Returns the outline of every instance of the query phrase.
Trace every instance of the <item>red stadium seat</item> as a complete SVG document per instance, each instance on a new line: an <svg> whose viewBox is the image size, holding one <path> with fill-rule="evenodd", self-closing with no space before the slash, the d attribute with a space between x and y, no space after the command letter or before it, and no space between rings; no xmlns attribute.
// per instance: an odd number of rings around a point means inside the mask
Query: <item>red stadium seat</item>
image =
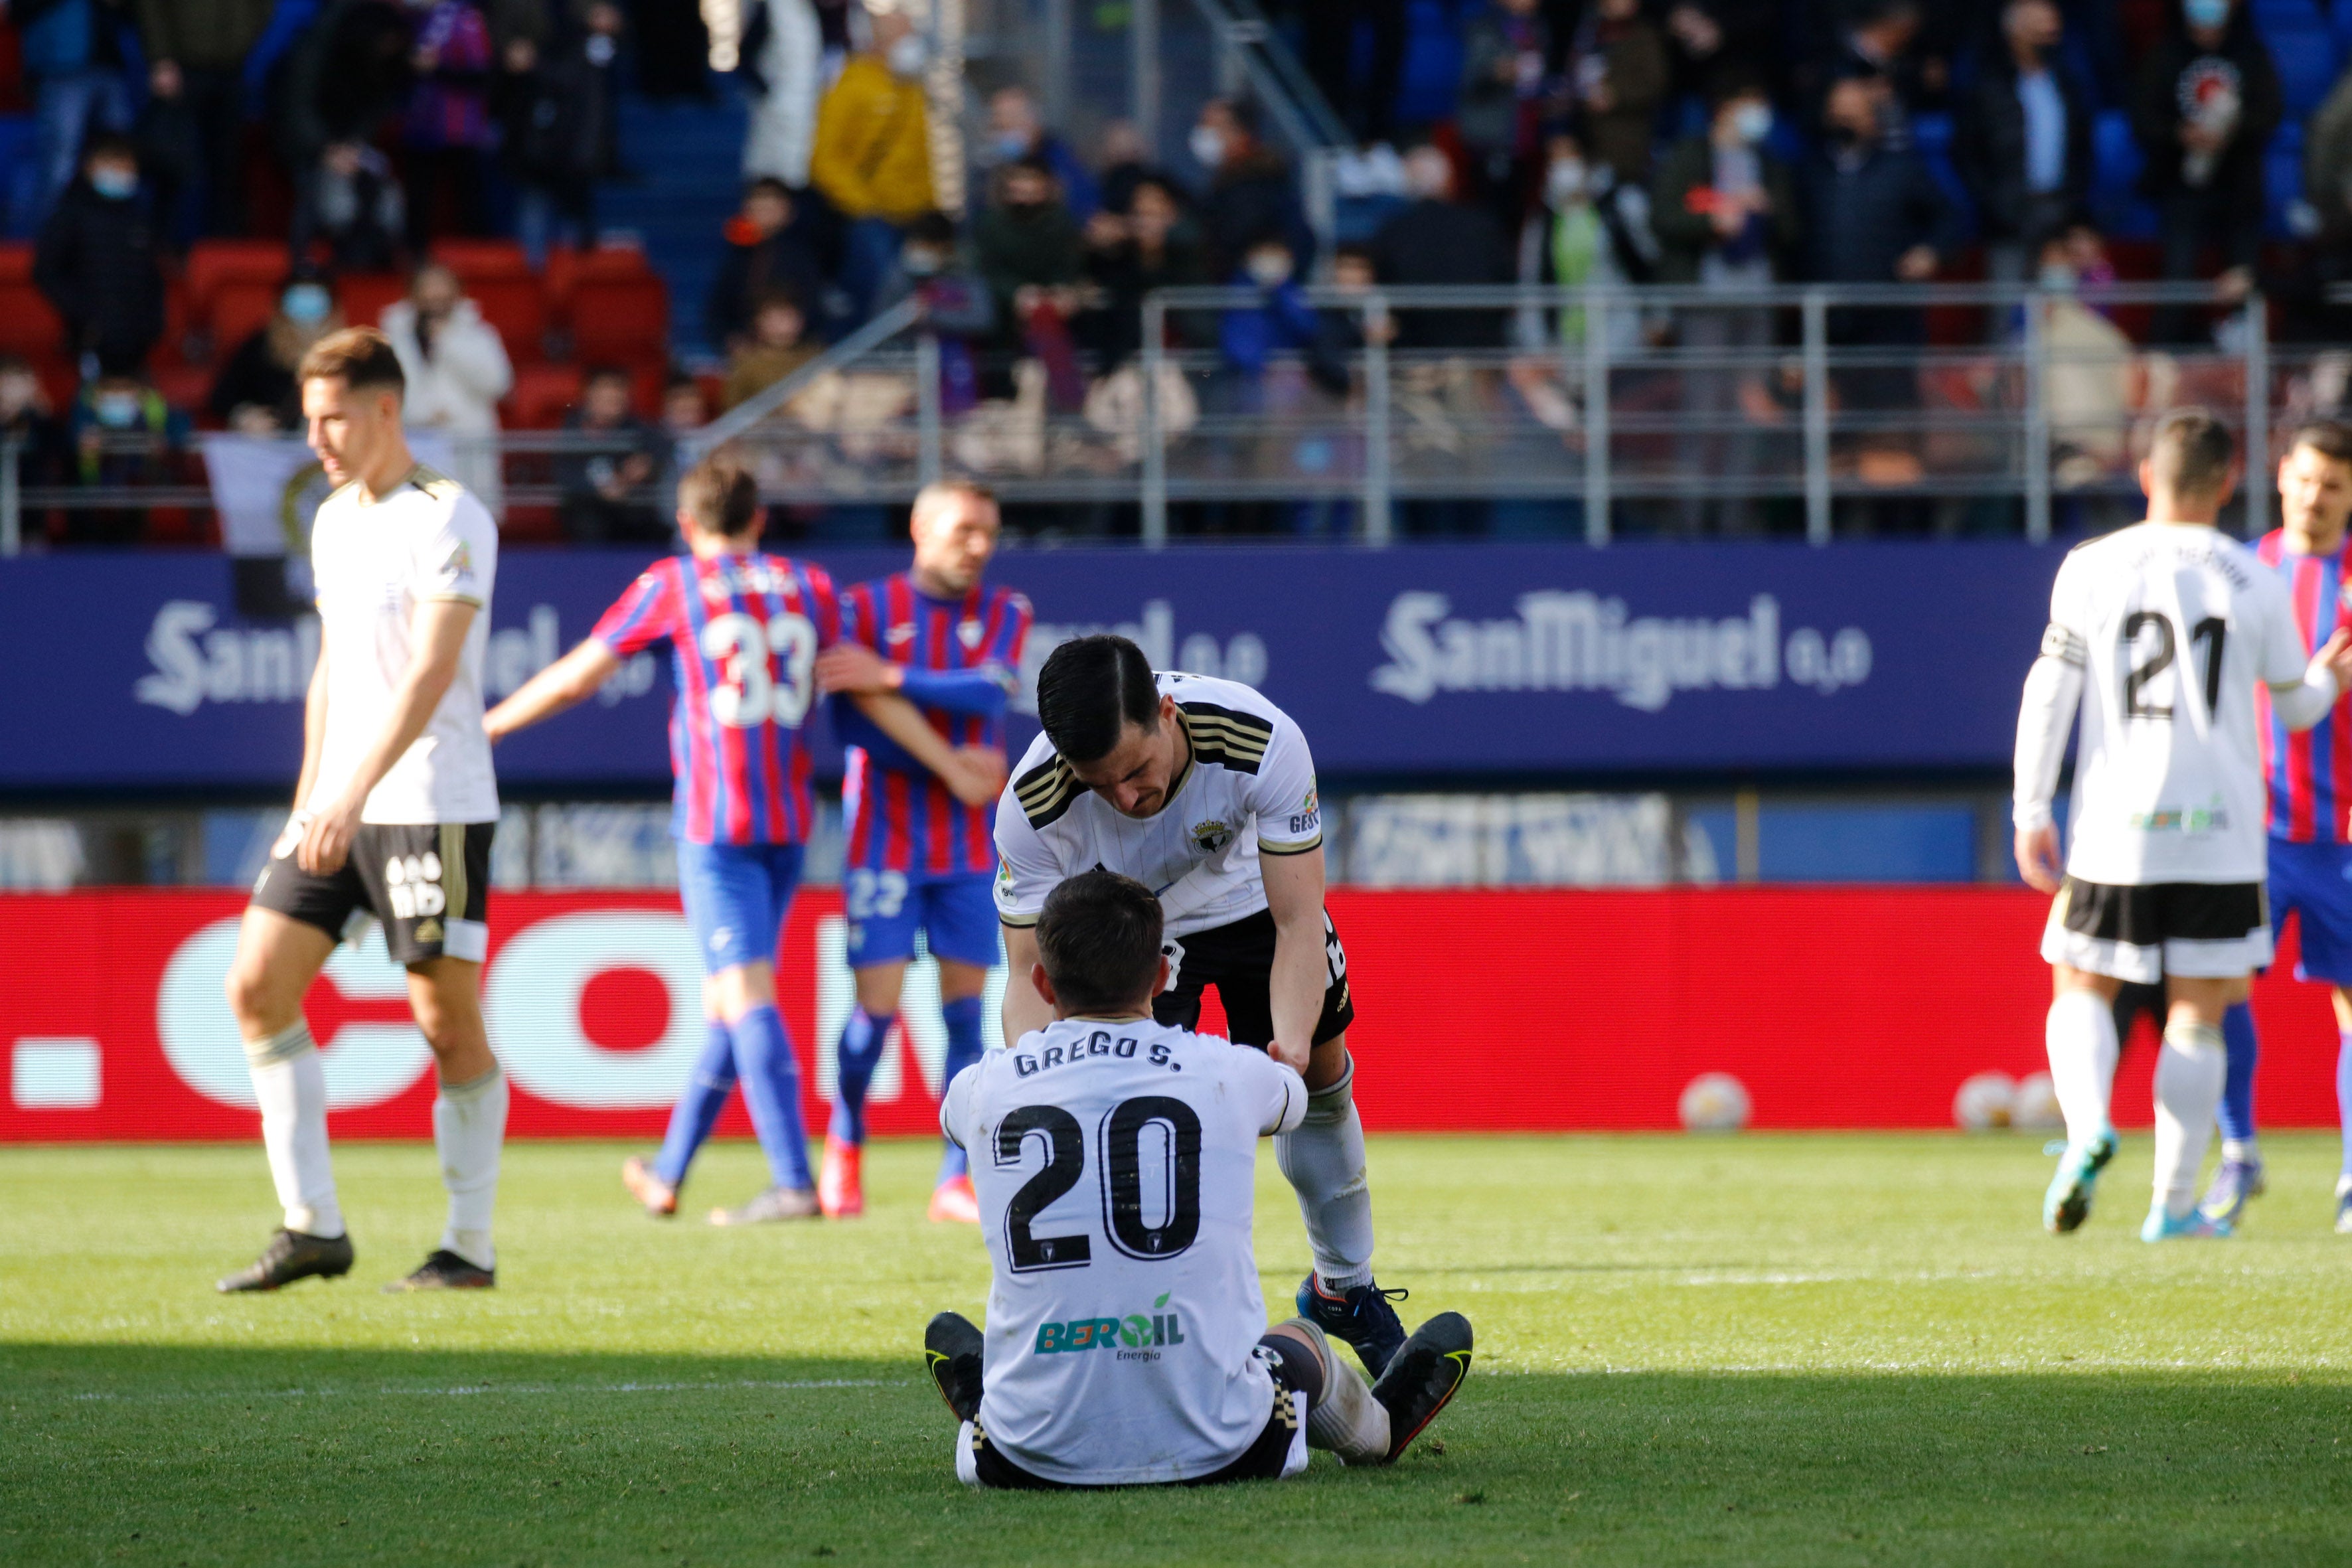
<svg viewBox="0 0 2352 1568"><path fill-rule="evenodd" d="M379 325L383 309L406 296L408 285L405 276L396 273L352 273L343 275L336 280L336 293L347 325Z"/></svg>
<svg viewBox="0 0 2352 1568"><path fill-rule="evenodd" d="M224 362L254 331L267 323L276 312L278 289L277 284L239 279L222 281L212 296L208 322L215 362Z"/></svg>
<svg viewBox="0 0 2352 1568"><path fill-rule="evenodd" d="M580 365L540 362L517 363L513 385L506 400L507 422L515 428L551 429L560 426L568 409L579 399L583 374Z"/></svg>
<svg viewBox="0 0 2352 1568"><path fill-rule="evenodd" d="M216 375L210 368L179 363L158 363L149 366L149 379L166 402L177 408L201 414L204 410Z"/></svg>
<svg viewBox="0 0 2352 1568"><path fill-rule="evenodd" d="M64 353L64 328L45 297L28 282L0 281L0 351L37 359Z"/></svg>
<svg viewBox="0 0 2352 1568"><path fill-rule="evenodd" d="M450 238L436 241L429 249L430 258L453 271L470 287L478 281L494 279L515 279L533 276L526 254L519 243L503 240Z"/></svg>
<svg viewBox="0 0 2352 1568"><path fill-rule="evenodd" d="M551 248L544 272L551 319L558 325L569 324L572 291L583 279L633 278L651 276L651 268L641 249L635 245L604 244L585 251L561 246Z"/></svg>
<svg viewBox="0 0 2352 1568"><path fill-rule="evenodd" d="M209 239L195 241L189 249L184 274L194 321L200 325L208 320L212 297L221 285L232 279L260 283L274 288L291 269L287 247L280 240Z"/></svg>
<svg viewBox="0 0 2352 1568"><path fill-rule="evenodd" d="M571 310L573 356L583 363L604 361L663 363L667 361L668 343L668 303L666 286L657 276L579 279L572 290Z"/></svg>
<svg viewBox="0 0 2352 1568"><path fill-rule="evenodd" d="M546 308L540 279L527 272L518 277L487 277L467 280L466 295L476 302L484 319L498 330L511 360L535 359L542 353L547 324Z"/></svg>
<svg viewBox="0 0 2352 1568"><path fill-rule="evenodd" d="M0 242L0 283L29 282L32 277L34 247L28 242Z"/></svg>

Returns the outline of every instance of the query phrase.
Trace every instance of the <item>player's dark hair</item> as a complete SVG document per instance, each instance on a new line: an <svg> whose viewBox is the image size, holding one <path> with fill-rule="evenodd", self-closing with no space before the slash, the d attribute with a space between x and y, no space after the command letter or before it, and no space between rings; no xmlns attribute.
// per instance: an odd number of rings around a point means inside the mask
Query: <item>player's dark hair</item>
<svg viewBox="0 0 2352 1568"><path fill-rule="evenodd" d="M1035 931L1039 955L1063 1012L1075 1014L1127 1011L1148 1003L1154 990L1161 948L1162 913L1158 899L1141 882L1099 867L1063 880L1045 900Z"/></svg>
<svg viewBox="0 0 2352 1568"><path fill-rule="evenodd" d="M2296 430L2288 448L2308 447L2335 462L2352 464L2352 426L2336 420L2316 420L2305 424Z"/></svg>
<svg viewBox="0 0 2352 1568"><path fill-rule="evenodd" d="M1074 763L1089 763L1108 755L1117 744L1124 724L1150 727L1159 708L1159 696L1149 662L1134 641L1110 633L1072 638L1055 647L1038 673L1037 710L1041 725L1061 757Z"/></svg>
<svg viewBox="0 0 2352 1568"><path fill-rule="evenodd" d="M2235 442L2226 425L2208 409L2191 406L2173 409L2158 419L2147 454L2155 482L2181 494L2210 495L2222 489L2235 455Z"/></svg>
<svg viewBox="0 0 2352 1568"><path fill-rule="evenodd" d="M404 393L404 373L388 337L374 327L356 326L339 330L320 339L305 354L298 371L298 383L318 378L342 380L350 390L383 389Z"/></svg>
<svg viewBox="0 0 2352 1568"><path fill-rule="evenodd" d="M752 474L729 455L715 452L696 463L678 481L678 506L701 528L730 539L739 539L751 532L761 513L758 482Z"/></svg>

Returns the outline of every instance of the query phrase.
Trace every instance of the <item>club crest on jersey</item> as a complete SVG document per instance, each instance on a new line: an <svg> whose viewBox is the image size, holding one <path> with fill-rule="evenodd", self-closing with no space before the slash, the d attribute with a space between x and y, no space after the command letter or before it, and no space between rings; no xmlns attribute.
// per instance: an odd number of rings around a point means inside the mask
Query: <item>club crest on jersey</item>
<svg viewBox="0 0 2352 1568"><path fill-rule="evenodd" d="M1195 825L1191 829L1192 837L1204 854L1215 855L1232 841L1234 836L1233 829L1223 820L1213 818Z"/></svg>
<svg viewBox="0 0 2352 1568"><path fill-rule="evenodd" d="M956 632L958 639L967 650L977 649L983 637L985 628L978 618L968 618L959 623Z"/></svg>
<svg viewBox="0 0 2352 1568"><path fill-rule="evenodd" d="M470 578L472 572L470 547L467 542L459 542L445 563L444 573L454 579L461 581Z"/></svg>
<svg viewBox="0 0 2352 1568"><path fill-rule="evenodd" d="M898 645L909 642L915 637L915 627L910 624L893 625L886 634L885 640L891 645Z"/></svg>

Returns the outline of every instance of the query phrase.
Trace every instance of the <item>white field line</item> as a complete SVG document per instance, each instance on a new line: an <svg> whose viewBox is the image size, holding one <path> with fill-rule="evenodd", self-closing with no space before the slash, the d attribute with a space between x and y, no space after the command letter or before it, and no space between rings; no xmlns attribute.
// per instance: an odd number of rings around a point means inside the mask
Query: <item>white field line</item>
<svg viewBox="0 0 2352 1568"><path fill-rule="evenodd" d="M222 1390L148 1394L100 1391L47 1395L64 1401L142 1404L184 1401L319 1398L524 1396L720 1392L742 1390L800 1391L918 1385L904 1380L877 1379L761 1380L600 1384L483 1384L440 1386L383 1386L373 1388L295 1388L255 1390Z"/></svg>

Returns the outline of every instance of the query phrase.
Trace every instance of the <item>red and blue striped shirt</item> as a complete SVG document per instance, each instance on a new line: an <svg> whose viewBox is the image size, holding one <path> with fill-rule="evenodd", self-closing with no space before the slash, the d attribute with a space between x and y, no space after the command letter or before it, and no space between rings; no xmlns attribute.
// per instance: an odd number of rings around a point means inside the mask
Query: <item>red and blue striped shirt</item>
<svg viewBox="0 0 2352 1568"><path fill-rule="evenodd" d="M814 663L818 651L841 638L841 611L833 581L822 568L766 553L730 553L709 558L671 557L652 564L604 616L591 634L623 659L665 638L672 644L675 696L669 731L675 781L673 837L693 843L739 845L805 843L811 827L810 759L802 731L814 697Z"/></svg>
<svg viewBox="0 0 2352 1568"><path fill-rule="evenodd" d="M2266 686L2256 686L2258 731L2263 747L2270 834L2294 842L2344 843L2352 840L2352 693L2340 698L2322 721L2309 731L2290 733L2276 717ZM2290 552L2283 531L2273 531L2257 544L2258 558L2280 572L2288 587L2297 624L2307 648L2315 651L2347 618L2346 586L2347 549L2328 557Z"/></svg>
<svg viewBox="0 0 2352 1568"><path fill-rule="evenodd" d="M843 595L843 634L907 669L902 693L951 745L1003 747L1006 706L1014 689L1033 611L1025 597L1004 588L976 586L960 600L937 599L918 590L908 573L850 587ZM844 792L848 867L924 875L993 874L993 803L979 809L963 805L946 787L845 702L835 703L837 726L850 747Z"/></svg>

